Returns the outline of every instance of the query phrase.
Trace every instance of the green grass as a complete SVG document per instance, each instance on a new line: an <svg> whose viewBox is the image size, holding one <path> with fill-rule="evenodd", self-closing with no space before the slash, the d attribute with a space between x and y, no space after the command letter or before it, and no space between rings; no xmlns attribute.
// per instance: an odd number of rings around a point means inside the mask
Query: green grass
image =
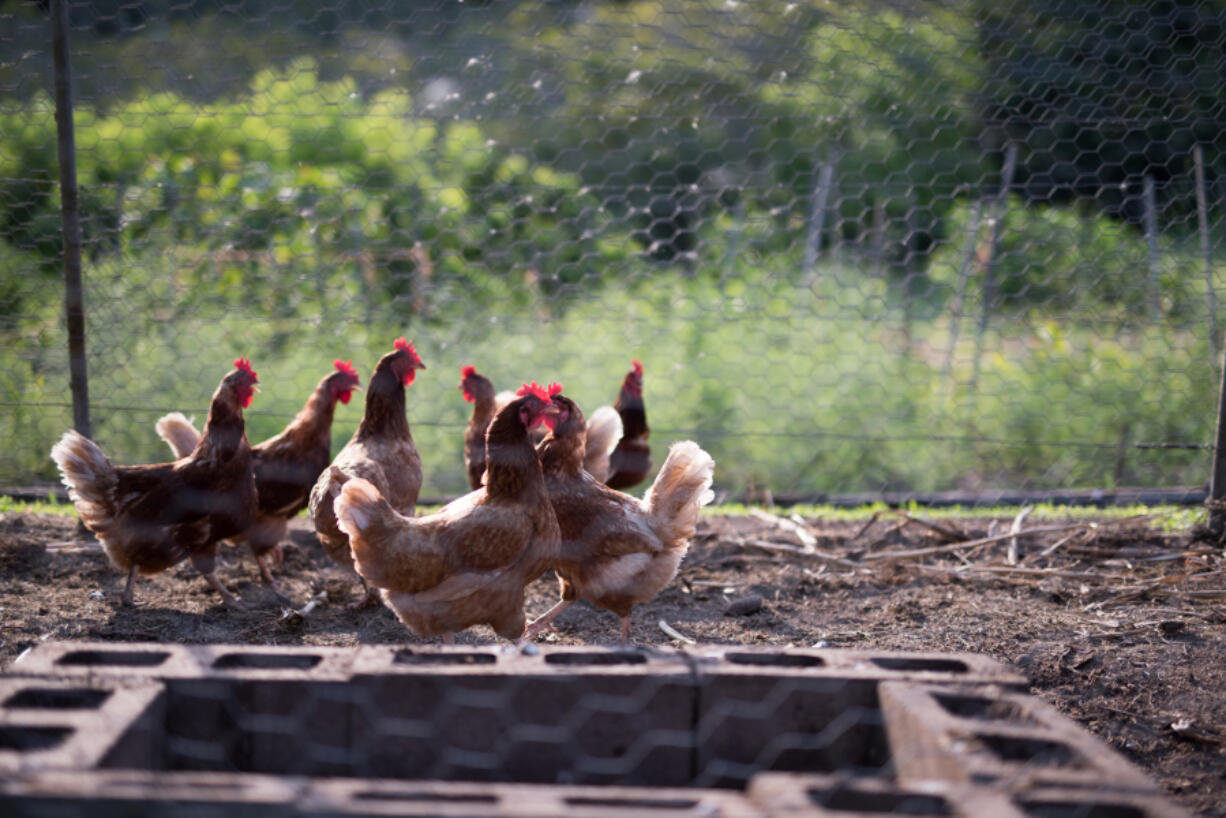
<svg viewBox="0 0 1226 818"><path fill-rule="evenodd" d="M1168 533L1178 533L1205 522L1205 511L1202 507L1133 505L1104 507L1040 504L1035 506L1028 516L1028 520L1111 520L1139 516L1153 516L1152 526ZM802 517L840 522L853 522L866 521L874 514L890 510L883 502L851 508L822 505L798 505L786 507L770 507L763 510L782 516L798 515ZM929 520L956 519L1013 519L1023 510L1018 506L926 508L913 504L901 509L910 515ZM760 507L737 503L704 507L703 514L707 516L743 516Z"/></svg>
<svg viewBox="0 0 1226 818"><path fill-rule="evenodd" d="M1167 533L1180 533L1205 522L1205 510L1199 507L1135 505L1103 508L1042 504L1035 506L1029 517L1030 521L1047 520L1081 520L1118 519L1136 516L1153 516L1152 526ZM888 510L885 504L878 503L851 508L822 505L798 505L786 507L771 507L762 509L781 516L798 515L805 518L842 522L866 521L874 514ZM955 519L982 519L991 518L1012 520L1021 510L1019 506L926 508L913 505L903 508L908 514L930 520ZM18 500L0 494L0 513L21 513L75 516L74 506L53 496L48 499L37 501ZM702 514L709 517L728 516L746 516L754 509L763 508L740 503L728 503L704 508ZM438 512L440 505L418 506L418 515Z"/></svg>
<svg viewBox="0 0 1226 818"><path fill-rule="evenodd" d="M46 514L64 516L76 516L75 508L71 503L63 502L53 497L47 500L35 501L18 500L7 496L0 496L0 513L13 513Z"/></svg>

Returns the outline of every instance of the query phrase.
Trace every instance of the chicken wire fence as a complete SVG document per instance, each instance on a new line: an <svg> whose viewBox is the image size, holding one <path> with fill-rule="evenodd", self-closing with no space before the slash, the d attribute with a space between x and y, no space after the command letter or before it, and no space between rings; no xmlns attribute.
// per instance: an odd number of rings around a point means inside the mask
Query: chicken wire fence
<svg viewBox="0 0 1226 818"><path fill-rule="evenodd" d="M829 3L647 2L158 2L69 2L91 433L118 463L167 459L152 424L170 409L204 418L210 393L236 354L250 355L264 387L246 418L253 441L278 432L337 358L352 359L364 377L397 335L411 337L428 368L410 389L407 408L424 465L426 497L465 491L461 448L468 407L455 389L461 365L474 364L500 388L559 379L586 410L612 402L632 358L644 363L646 410L656 446L694 437L717 459L717 485L731 494L1031 489L1202 484L1208 474L1221 349L1216 303L1222 277L1224 3L1072 0ZM47 3L0 4L0 484L52 483L51 444L73 420L66 335L51 31ZM332 446L339 447L360 419L360 398L336 417Z"/></svg>
<svg viewBox="0 0 1226 818"><path fill-rule="evenodd" d="M37 648L26 664L59 667L62 678L15 674L0 678L6 728L19 757L1 756L0 802L24 816L77 814L88 797L88 810L105 814L210 815L224 811L265 815L568 816L598 818L631 815L695 816L908 815L1092 818L1101 815L1184 816L1118 755L1024 694L1001 690L1017 678L986 660L824 651L704 650L695 653L556 649L533 658L489 647L460 649L367 647L355 652L338 649L71 643ZM60 758L38 754L57 745L45 736L59 730Z"/></svg>

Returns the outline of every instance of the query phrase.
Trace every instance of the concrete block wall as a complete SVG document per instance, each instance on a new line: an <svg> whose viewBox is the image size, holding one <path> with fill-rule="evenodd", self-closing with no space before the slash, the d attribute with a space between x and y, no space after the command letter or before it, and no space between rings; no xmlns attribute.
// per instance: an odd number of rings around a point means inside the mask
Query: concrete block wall
<svg viewBox="0 0 1226 818"><path fill-rule="evenodd" d="M898 811L933 815L1171 818L1184 815L1134 766L1048 706L1024 694L1024 678L981 656L834 650L716 647L685 651L667 649L545 648L374 646L346 648L80 643L47 643L23 655L0 680L0 814L56 815L89 798L91 815L180 814L177 810L230 815L612 815L880 815Z"/></svg>

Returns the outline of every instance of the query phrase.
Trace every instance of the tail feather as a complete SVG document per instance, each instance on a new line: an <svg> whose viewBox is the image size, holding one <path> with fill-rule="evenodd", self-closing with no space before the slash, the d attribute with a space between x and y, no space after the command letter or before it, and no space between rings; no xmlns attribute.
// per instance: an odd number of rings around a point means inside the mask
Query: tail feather
<svg viewBox="0 0 1226 818"><path fill-rule="evenodd" d="M582 467L599 482L603 483L608 479L610 469L609 462L612 453L623 435L623 424L619 414L612 406L604 406L596 410L587 422L584 462Z"/></svg>
<svg viewBox="0 0 1226 818"><path fill-rule="evenodd" d="M347 534L355 568L367 582L377 587L397 591L416 591L437 583L441 557L429 552L429 545L413 535L413 522L396 511L370 482L361 478L351 478L344 482L334 503L334 509L339 527Z"/></svg>
<svg viewBox="0 0 1226 818"><path fill-rule="evenodd" d="M51 450L51 457L58 466L63 481L82 521L89 529L102 534L115 522L114 497L118 480L114 466L95 443L77 432L71 430L64 433L60 441Z"/></svg>
<svg viewBox="0 0 1226 818"><path fill-rule="evenodd" d="M672 444L667 458L651 487L641 502L643 508L655 521L656 530L669 548L684 549L695 532L700 509L714 499L714 493L711 489L715 464L711 456L691 440Z"/></svg>
<svg viewBox="0 0 1226 818"><path fill-rule="evenodd" d="M200 434L189 419L179 412L173 412L163 416L156 421L155 428L157 435L168 444L176 458L182 458L188 456L196 447L200 439Z"/></svg>

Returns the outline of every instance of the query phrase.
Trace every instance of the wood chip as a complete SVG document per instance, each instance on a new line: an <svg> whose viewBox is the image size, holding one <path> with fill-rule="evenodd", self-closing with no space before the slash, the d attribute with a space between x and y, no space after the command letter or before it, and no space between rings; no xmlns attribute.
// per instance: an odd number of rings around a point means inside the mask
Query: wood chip
<svg viewBox="0 0 1226 818"><path fill-rule="evenodd" d="M658 623L659 628L667 635L674 640L691 645L696 645L697 641L685 636L676 630L663 619L660 619Z"/></svg>
<svg viewBox="0 0 1226 818"><path fill-rule="evenodd" d="M792 520L780 517L757 508L750 508L749 515L759 520L770 524L794 535L807 550L813 550L817 543L817 538L809 531L807 527Z"/></svg>

